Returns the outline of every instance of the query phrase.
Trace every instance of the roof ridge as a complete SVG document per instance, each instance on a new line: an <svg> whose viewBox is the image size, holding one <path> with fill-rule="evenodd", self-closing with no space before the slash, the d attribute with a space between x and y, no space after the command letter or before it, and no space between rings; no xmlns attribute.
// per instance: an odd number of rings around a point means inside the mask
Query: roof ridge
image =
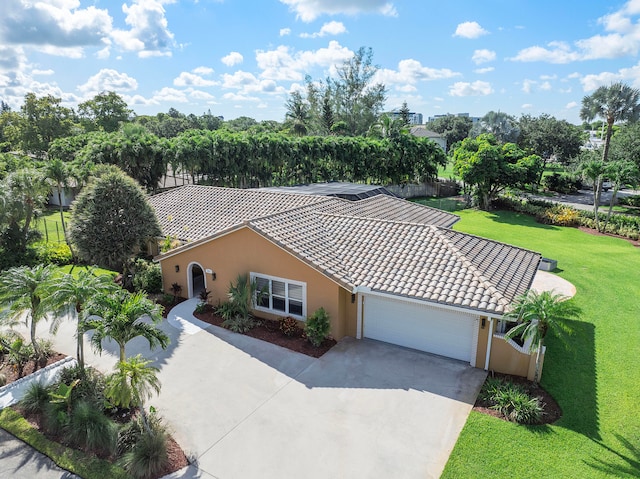
<svg viewBox="0 0 640 479"><path fill-rule="evenodd" d="M473 273L488 291L498 299L505 307L510 301L496 288L491 280L485 276L471 260L461 251L459 247L454 244L446 235L447 229L434 226L434 235L441 239L442 241L447 243L452 253L456 255ZM484 238L473 235L469 235L465 233L455 232L460 234L474 237L484 241Z"/></svg>
<svg viewBox="0 0 640 479"><path fill-rule="evenodd" d="M307 209L311 210L315 207L322 204L326 204L332 202L338 198L331 197L326 197L318 195L306 195L317 197L322 199L314 203L303 205L296 206L283 211L271 213L266 215L244 221L244 223L251 223L255 221L259 221L266 220L296 212L300 210ZM299 194L294 196L300 196Z"/></svg>

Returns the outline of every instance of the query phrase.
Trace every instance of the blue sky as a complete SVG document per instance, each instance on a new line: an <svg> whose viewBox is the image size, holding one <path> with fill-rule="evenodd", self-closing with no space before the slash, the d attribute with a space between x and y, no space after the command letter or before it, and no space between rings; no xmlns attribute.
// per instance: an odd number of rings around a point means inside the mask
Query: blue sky
<svg viewBox="0 0 640 479"><path fill-rule="evenodd" d="M426 118L435 114L466 112L478 117L493 109L516 115L546 113L578 123L581 99L599 86L620 80L640 88L640 0L616 1L539 0L535 1L491 0L477 1L379 0L2 0L0 19L0 98L17 109L27 92L59 96L72 107L104 90L116 90L137 114L153 114L175 108L186 113L200 114L208 110L229 119L241 116L282 121L289 92L303 88L306 73L316 80L335 75L335 68L361 46L373 48L375 62L380 68L377 79L388 87L386 109L399 108L403 101Z"/></svg>

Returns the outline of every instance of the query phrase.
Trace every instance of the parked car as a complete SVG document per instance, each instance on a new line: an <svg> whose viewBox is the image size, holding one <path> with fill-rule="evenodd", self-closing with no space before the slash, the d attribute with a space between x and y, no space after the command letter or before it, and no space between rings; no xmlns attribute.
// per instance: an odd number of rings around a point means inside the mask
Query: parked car
<svg viewBox="0 0 640 479"><path fill-rule="evenodd" d="M613 188L612 182L608 179L603 179L602 186L602 190L606 192Z"/></svg>

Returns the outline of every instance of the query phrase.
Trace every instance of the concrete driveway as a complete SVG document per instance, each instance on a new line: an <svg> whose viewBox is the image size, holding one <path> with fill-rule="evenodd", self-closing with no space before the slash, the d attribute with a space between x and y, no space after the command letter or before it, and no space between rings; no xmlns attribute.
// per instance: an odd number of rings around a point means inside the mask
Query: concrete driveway
<svg viewBox="0 0 640 479"><path fill-rule="evenodd" d="M127 345L127 354L133 355L139 352L155 361L161 371L162 393L150 402L169 423L176 438L195 464L169 477L175 478L325 478L329 477L410 478L439 477L469 413L486 373L462 363L369 340L344 339L319 360L213 326L187 333L164 322L161 326L171 337L172 343L166 351L149 352L145 341L137 339ZM56 349L69 354L74 354L73 324L65 321L54 339ZM88 353L87 361L108 372L117 362L116 344L107 344L102 357Z"/></svg>

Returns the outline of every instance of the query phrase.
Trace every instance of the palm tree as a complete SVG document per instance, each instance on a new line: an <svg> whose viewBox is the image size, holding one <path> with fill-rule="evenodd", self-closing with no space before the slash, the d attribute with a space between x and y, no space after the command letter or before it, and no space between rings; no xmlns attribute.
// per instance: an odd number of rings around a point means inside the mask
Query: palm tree
<svg viewBox="0 0 640 479"><path fill-rule="evenodd" d="M32 268L25 266L11 268L0 275L0 303L7 305L0 313L0 320L12 326L17 325L23 318L26 326L30 329L30 337L36 359L41 357L41 352L36 340L36 327L38 322L45 318L49 311L47 303L42 301L43 295L54 272L52 266L38 265Z"/></svg>
<svg viewBox="0 0 640 479"><path fill-rule="evenodd" d="M602 176L606 173L607 169L605 162L598 158L594 158L593 155L589 156L591 152L585 152L582 160L580 163L578 168L581 174L592 183L594 194L594 213L596 230L600 231L599 222L598 211L601 194Z"/></svg>
<svg viewBox="0 0 640 479"><path fill-rule="evenodd" d="M537 351L536 364L534 378L534 383L538 383L541 360L541 353L544 348L545 338L549 330L562 331L567 329L566 321L577 318L581 312L580 308L569 301L567 297L548 291L540 293L530 290L516 299L511 311L504 315L505 319L517 320L517 325L508 331L505 336L506 340L520 335L524 341L531 341L531 351Z"/></svg>
<svg viewBox="0 0 640 479"><path fill-rule="evenodd" d="M45 301L57 313L51 328L57 329L62 314L71 309L75 312L75 317L77 324L76 332L77 346L77 357L80 368L84 372L84 344L83 335L88 317L86 306L100 296L107 296L116 292L117 286L109 275L96 275L92 269L87 268L79 271L77 275L65 274L52 283Z"/></svg>
<svg viewBox="0 0 640 479"><path fill-rule="evenodd" d="M143 292L131 294L125 290L121 290L116 293L99 297L87 310L87 314L99 316L99 319L87 320L86 325L86 330L95 330L91 340L92 345L97 351L102 352L102 340L108 338L114 340L119 346L119 362L126 361L125 345L134 338L141 336L147 340L151 349L159 347L165 350L170 341L168 336L156 326L162 319L160 307L148 299Z"/></svg>
<svg viewBox="0 0 640 479"><path fill-rule="evenodd" d="M291 94L291 98L286 103L287 111L286 115L287 120L290 120L292 124L294 134L298 136L305 136L308 130L309 112L309 106L303 99L300 93L296 91Z"/></svg>
<svg viewBox="0 0 640 479"><path fill-rule="evenodd" d="M614 161L611 161L607 166L606 174L611 181L613 186L613 189L603 231L606 231L607 225L611 216L614 203L620 188L629 183L632 184L637 184L640 177L640 173L637 166L634 162L627 160L618 160Z"/></svg>
<svg viewBox="0 0 640 479"><path fill-rule="evenodd" d="M106 381L105 396L110 402L116 406L129 409L133 406L136 406L143 410L145 400L151 398L154 392L157 394L160 392L161 384L157 377L158 368L149 365L151 360L144 359L140 354L121 362L116 365L116 371L109 376Z"/></svg>
<svg viewBox="0 0 640 479"><path fill-rule="evenodd" d="M640 90L632 88L621 82L617 82L608 86L602 86L596 89L593 94L583 98L580 116L582 120L589 122L598 117L606 121L607 127L602 158L605 163L608 158L611 137L614 123L622 121L636 121L640 116Z"/></svg>

